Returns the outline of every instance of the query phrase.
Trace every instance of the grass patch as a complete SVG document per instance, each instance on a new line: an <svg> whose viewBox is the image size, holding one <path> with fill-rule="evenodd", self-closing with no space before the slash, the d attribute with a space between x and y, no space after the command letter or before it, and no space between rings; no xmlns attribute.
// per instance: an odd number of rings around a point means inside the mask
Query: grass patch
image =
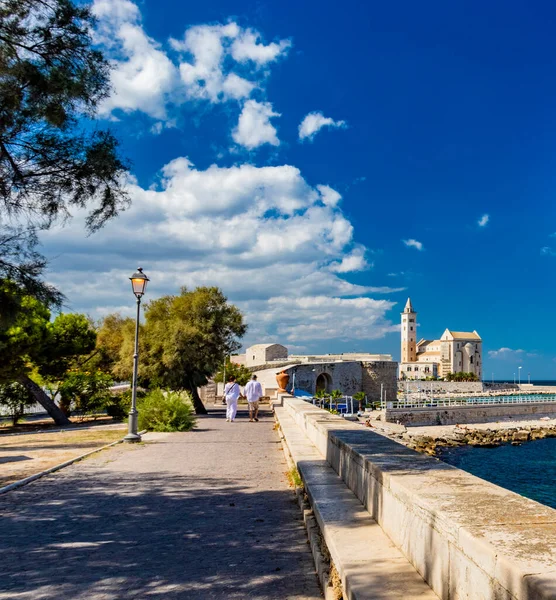
<svg viewBox="0 0 556 600"><path fill-rule="evenodd" d="M301 488L303 487L303 483L299 473L296 467L292 467L287 473L287 475L290 485L295 488Z"/></svg>

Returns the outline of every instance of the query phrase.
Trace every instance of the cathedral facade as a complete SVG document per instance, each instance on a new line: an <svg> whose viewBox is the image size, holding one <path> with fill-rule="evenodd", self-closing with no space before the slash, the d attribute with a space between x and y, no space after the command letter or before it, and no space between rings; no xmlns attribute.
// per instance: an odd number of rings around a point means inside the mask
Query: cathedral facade
<svg viewBox="0 0 556 600"><path fill-rule="evenodd" d="M449 373L465 372L475 374L480 381L482 377L482 340L477 332L463 332L446 329L440 338L435 340L420 339L417 343L417 315L409 298L401 315L401 359L399 367L399 379L412 379L443 378Z"/></svg>

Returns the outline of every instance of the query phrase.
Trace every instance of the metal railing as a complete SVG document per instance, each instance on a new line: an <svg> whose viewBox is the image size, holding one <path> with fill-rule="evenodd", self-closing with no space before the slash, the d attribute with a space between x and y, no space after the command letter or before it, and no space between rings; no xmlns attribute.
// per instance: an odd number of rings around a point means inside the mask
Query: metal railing
<svg viewBox="0 0 556 600"><path fill-rule="evenodd" d="M511 404L524 404L556 402L556 394L519 394L517 395L502 396L466 397L436 398L424 398L412 399L408 398L387 403L387 408L401 408L403 409L410 408L446 407L453 406L481 406Z"/></svg>
<svg viewBox="0 0 556 600"><path fill-rule="evenodd" d="M303 398L307 401L320 408L327 409L332 409L341 414L354 414L361 410L361 402L350 396L345 395L339 398L322 397L324 398L311 397Z"/></svg>

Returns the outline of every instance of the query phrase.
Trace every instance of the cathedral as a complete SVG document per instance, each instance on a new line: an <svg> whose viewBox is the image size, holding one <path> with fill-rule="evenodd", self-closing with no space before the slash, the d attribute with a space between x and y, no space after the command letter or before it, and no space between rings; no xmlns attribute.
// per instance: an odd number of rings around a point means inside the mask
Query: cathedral
<svg viewBox="0 0 556 600"><path fill-rule="evenodd" d="M409 298L401 315L401 359L399 367L399 379L410 379L443 378L449 373L466 372L475 374L480 381L482 377L482 340L477 332L462 332L446 329L440 339L432 340L422 339L417 343L417 330L416 313Z"/></svg>

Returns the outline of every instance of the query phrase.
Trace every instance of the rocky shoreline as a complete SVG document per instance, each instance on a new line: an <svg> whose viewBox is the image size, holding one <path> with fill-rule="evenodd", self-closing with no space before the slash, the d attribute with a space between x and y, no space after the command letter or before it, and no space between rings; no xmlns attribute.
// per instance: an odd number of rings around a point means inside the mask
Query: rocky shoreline
<svg viewBox="0 0 556 600"><path fill-rule="evenodd" d="M556 423L553 419L545 423L538 422L530 423L501 424L495 423L480 425L459 425L448 427L427 427L411 428L395 429L385 424L379 424L375 421L367 422L368 426L416 451L433 456L437 456L437 450L446 447L454 447L466 445L485 447L494 447L508 443L515 445L548 437L556 437Z"/></svg>

